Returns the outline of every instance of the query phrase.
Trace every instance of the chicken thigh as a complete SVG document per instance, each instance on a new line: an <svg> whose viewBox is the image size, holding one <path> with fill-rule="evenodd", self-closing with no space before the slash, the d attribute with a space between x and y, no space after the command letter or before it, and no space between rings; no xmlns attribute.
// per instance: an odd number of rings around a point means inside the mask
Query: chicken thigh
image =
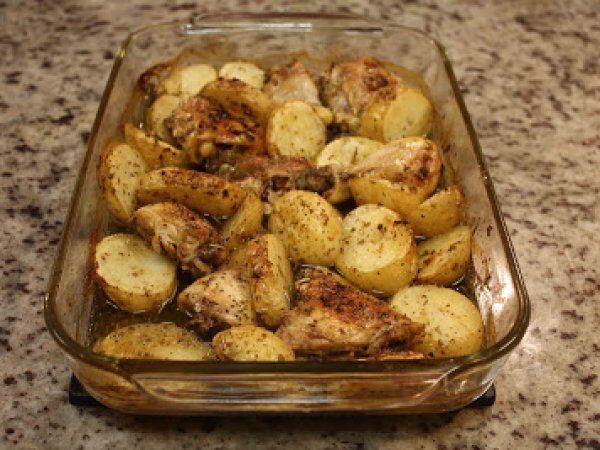
<svg viewBox="0 0 600 450"><path fill-rule="evenodd" d="M296 283L297 306L290 311L284 318L277 335L292 346L295 351L306 354L326 354L348 352L355 352L359 354L376 355L387 349L403 348L424 328L406 317L393 311L385 302L355 288L340 277L327 269L311 268L302 270L301 276Z"/></svg>

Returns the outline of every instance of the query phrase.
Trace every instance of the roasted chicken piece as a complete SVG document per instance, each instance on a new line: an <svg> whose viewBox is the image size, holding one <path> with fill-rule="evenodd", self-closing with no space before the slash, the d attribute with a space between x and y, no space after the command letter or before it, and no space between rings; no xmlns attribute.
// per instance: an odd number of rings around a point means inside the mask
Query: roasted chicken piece
<svg viewBox="0 0 600 450"><path fill-rule="evenodd" d="M333 187L337 179L331 166L324 166L318 167L302 157L292 157L282 156L270 157L263 155L255 155L237 150L229 149L227 150L220 150L218 154L205 162L204 169L211 173L215 173L224 178L238 181L238 183L246 185L264 200L268 199L275 193L284 193L293 189L313 191L319 193L324 193Z"/></svg>
<svg viewBox="0 0 600 450"><path fill-rule="evenodd" d="M329 166L317 167L302 157L290 157L280 156L276 157L252 156L248 155L240 158L236 167L236 176L252 176L261 180L266 190L286 192L294 189L311 191L321 193L331 188L334 181L332 172Z"/></svg>
<svg viewBox="0 0 600 450"><path fill-rule="evenodd" d="M255 316L249 283L242 275L239 270L231 269L217 271L197 280L180 293L177 299L178 308L192 317L191 325L202 333L219 331L228 327L255 323Z"/></svg>
<svg viewBox="0 0 600 450"><path fill-rule="evenodd" d="M333 120L333 113L327 108L322 106L319 96L319 91L316 79L312 74L300 61L294 61L286 65L277 65L270 69L267 75L268 79L264 89L265 93L276 103L283 103L299 101L310 105L323 123L327 125L331 124Z"/></svg>
<svg viewBox="0 0 600 450"><path fill-rule="evenodd" d="M385 351L401 349L411 342L414 337L423 331L423 327L403 315L395 312L383 301L363 292L347 283L343 278L326 269L318 268L309 268L301 271L300 277L295 283L297 305L284 318L277 335L292 346L294 350L300 353L321 355L334 353L351 352L361 355L375 356Z"/></svg>
<svg viewBox="0 0 600 450"><path fill-rule="evenodd" d="M136 231L147 241L151 244L154 250L158 252L162 251L179 262L184 270L191 272L194 276L199 277L211 272L216 267L224 263L228 257L228 252L220 235L211 224L202 217L180 204L168 202L151 204L140 208L134 213L134 222Z"/></svg>
<svg viewBox="0 0 600 450"><path fill-rule="evenodd" d="M215 144L233 145L243 147L254 153L266 153L265 144L264 129L253 119L248 116L231 114L221 106L201 96L194 96L183 102L176 108L171 117L165 120L165 124L178 144L186 151L193 162L200 163L203 159L212 156L216 153Z"/></svg>
<svg viewBox="0 0 600 450"><path fill-rule="evenodd" d="M414 191L424 190L426 196L432 193L437 185L441 174L442 163L437 147L433 141L417 137L411 137L397 140L389 143L350 168L348 178L365 177L388 180L393 183L399 183Z"/></svg>
<svg viewBox="0 0 600 450"><path fill-rule="evenodd" d="M357 59L333 65L329 71L323 74L323 95L325 102L333 111L337 122L349 123L352 129L358 127L358 120L367 105L377 96L394 95L395 89L400 83L397 77L386 70L380 62L370 57L362 57Z"/></svg>
<svg viewBox="0 0 600 450"><path fill-rule="evenodd" d="M300 61L293 61L292 63L273 66L267 73L267 82L264 87L264 91L277 103L282 103L295 100L300 100L312 105L319 105L321 104L317 85L312 75Z"/></svg>
<svg viewBox="0 0 600 450"><path fill-rule="evenodd" d="M172 69L172 64L165 63L161 63L153 66L149 68L144 72L140 76L138 80L138 85L143 92L149 95L155 95L158 87L162 79L166 77Z"/></svg>

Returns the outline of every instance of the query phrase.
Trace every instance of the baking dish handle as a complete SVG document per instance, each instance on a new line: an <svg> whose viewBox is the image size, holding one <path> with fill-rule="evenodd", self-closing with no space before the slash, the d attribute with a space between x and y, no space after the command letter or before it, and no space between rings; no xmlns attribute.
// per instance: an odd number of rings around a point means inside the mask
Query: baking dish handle
<svg viewBox="0 0 600 450"><path fill-rule="evenodd" d="M216 27L220 29L228 28L252 29L284 28L307 29L317 28L321 26L331 29L339 28L346 30L365 30L370 31L383 30L377 22L367 20L363 17L349 14L325 13L318 14L301 12L291 13L287 12L253 13L241 13L229 12L227 13L210 13L193 15L185 26L185 33L190 34L204 32L207 28Z"/></svg>
<svg viewBox="0 0 600 450"><path fill-rule="evenodd" d="M165 404L176 404L178 410L195 411L286 411L293 412L351 410L388 410L403 409L421 404L434 395L448 372L437 372L418 374L413 373L399 374L383 373L349 374L261 374L238 376L180 374L140 373L131 376L131 380L152 399Z"/></svg>

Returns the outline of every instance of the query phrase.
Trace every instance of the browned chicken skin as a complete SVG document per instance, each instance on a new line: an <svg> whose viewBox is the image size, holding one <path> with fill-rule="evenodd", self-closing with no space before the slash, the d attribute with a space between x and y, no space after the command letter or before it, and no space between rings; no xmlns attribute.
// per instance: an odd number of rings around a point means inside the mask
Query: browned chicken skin
<svg viewBox="0 0 600 450"><path fill-rule="evenodd" d="M295 100L299 100L314 105L320 105L319 93L317 85L312 75L300 61L295 61L286 65L277 65L271 68L267 74L267 81L264 88L265 93L271 96L274 101L281 103Z"/></svg>
<svg viewBox="0 0 600 450"><path fill-rule="evenodd" d="M161 64L157 64L151 67L141 74L138 80L138 85L143 92L150 95L155 95L158 86L161 80L165 78L172 70L172 65L167 63L163 63Z"/></svg>
<svg viewBox="0 0 600 450"><path fill-rule="evenodd" d="M351 178L357 176L366 176L385 179L392 182L401 183L411 188L417 189L426 186L433 190L438 183L442 165L438 150L433 142L425 139L409 139L391 142L352 167L346 177Z"/></svg>
<svg viewBox="0 0 600 450"><path fill-rule="evenodd" d="M224 245L223 239L210 223L202 217L182 205L175 203L165 202L148 205L140 208L135 212L134 221L136 231L151 244L157 252L163 251L169 256L179 261L183 269L190 272L196 276L202 276L212 271L212 268L223 264L228 256L228 252Z"/></svg>
<svg viewBox="0 0 600 450"><path fill-rule="evenodd" d="M258 123L248 116L236 115L231 114L222 107L201 96L193 96L177 107L172 116L166 120L165 124L172 134L175 140L189 155L192 160L197 163L204 157L209 156L202 145L209 144L214 150L214 144L223 144L243 147L254 153L265 153L264 130Z"/></svg>
<svg viewBox="0 0 600 450"><path fill-rule="evenodd" d="M363 292L349 284L339 276L325 269L311 268L302 270L301 278L295 283L297 304L284 318L276 334L293 347L296 352L308 354L325 354L347 352L355 352L359 354L376 355L387 349L393 349L406 346L424 327L393 311L385 302Z"/></svg>
<svg viewBox="0 0 600 450"><path fill-rule="evenodd" d="M304 158L298 157L256 155L234 149L219 149L216 156L205 161L205 170L231 180L245 181L250 178L258 184L257 194L266 200L272 192L283 193L293 189L307 190L319 193L325 192L331 188L335 182L334 170L329 166L322 166L318 167Z"/></svg>
<svg viewBox="0 0 600 450"><path fill-rule="evenodd" d="M239 177L252 176L261 180L266 189L281 192L286 192L293 189L307 190L319 193L322 193L331 188L333 181L333 174L329 167L317 167L305 159L300 157L284 157L286 156L273 157L255 156L248 155L241 157L236 168L236 172Z"/></svg>
<svg viewBox="0 0 600 450"><path fill-rule="evenodd" d="M323 74L323 95L326 103L338 117L346 115L357 118L361 115L367 105L377 96L389 95L393 93L399 82L398 78L386 70L381 63L370 57L362 57L357 59L333 65L329 72Z"/></svg>
<svg viewBox="0 0 600 450"><path fill-rule="evenodd" d="M233 326L255 323L255 316L250 289L248 282L241 274L239 270L233 269L224 269L208 275L196 281L181 292L178 297L177 301L179 309L190 315L192 319L190 323L193 327L202 333L213 332Z"/></svg>

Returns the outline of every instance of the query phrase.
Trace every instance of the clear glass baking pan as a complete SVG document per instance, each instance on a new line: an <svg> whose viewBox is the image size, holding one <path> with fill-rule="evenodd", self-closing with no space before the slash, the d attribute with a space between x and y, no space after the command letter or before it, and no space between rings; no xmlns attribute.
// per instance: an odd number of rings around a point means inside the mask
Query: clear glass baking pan
<svg viewBox="0 0 600 450"><path fill-rule="evenodd" d="M189 23L173 23L147 27L130 35L119 50L98 112L73 197L45 303L45 315L49 331L63 349L77 377L93 397L109 407L128 412L151 414L185 414L339 412L417 413L455 410L473 401L488 389L508 356L521 340L529 322L530 306L480 148L449 63L441 45L417 30L350 16L297 14L225 14L202 16ZM234 58L268 60L283 54L300 54L324 62L367 55L402 66L424 78L438 115L435 136L446 164L462 188L466 199L465 221L473 227L473 272L470 281L485 324L486 347L480 352L462 357L429 360L306 362L269 363L183 362L117 359L93 353L86 345L94 293L89 261L95 244L105 231L109 220L96 183L96 166L102 149L120 130L127 105L140 74L153 65L171 59L185 49L193 49L193 54L217 66Z"/></svg>

